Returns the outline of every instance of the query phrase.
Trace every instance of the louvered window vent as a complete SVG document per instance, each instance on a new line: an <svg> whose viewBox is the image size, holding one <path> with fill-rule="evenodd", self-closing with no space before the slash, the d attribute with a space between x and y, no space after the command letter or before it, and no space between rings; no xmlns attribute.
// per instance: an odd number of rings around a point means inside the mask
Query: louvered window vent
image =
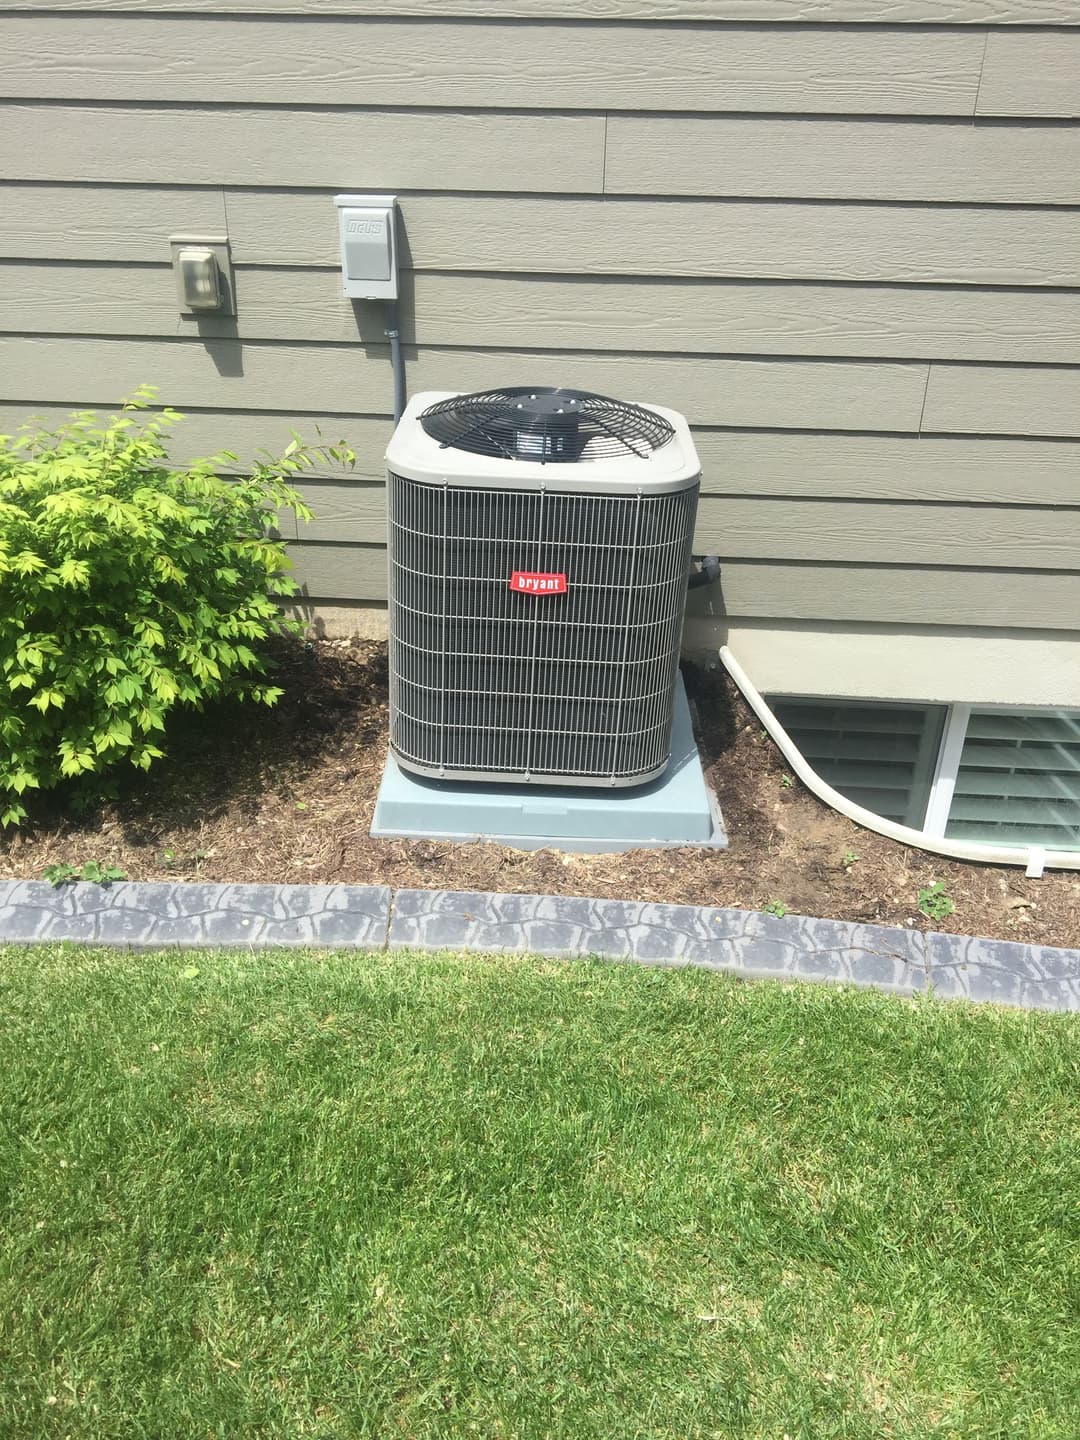
<svg viewBox="0 0 1080 1440"><path fill-rule="evenodd" d="M947 836L1005 845L1036 845L1048 849L1080 849L1080 712L1047 712L1020 714L988 710L973 712L969 720L946 829Z"/></svg>

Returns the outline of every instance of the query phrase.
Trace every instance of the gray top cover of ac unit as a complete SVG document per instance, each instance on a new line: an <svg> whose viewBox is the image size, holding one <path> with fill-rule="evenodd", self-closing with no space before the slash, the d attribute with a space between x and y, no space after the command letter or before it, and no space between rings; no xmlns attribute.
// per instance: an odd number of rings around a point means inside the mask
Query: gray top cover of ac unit
<svg viewBox="0 0 1080 1440"><path fill-rule="evenodd" d="M634 402L665 418L676 431L673 439L647 456L630 455L590 462L587 449L576 464L558 464L502 457L490 457L443 446L425 432L418 417L430 406L462 392L434 391L414 394L395 430L385 455L387 467L394 474L420 482L504 489L509 482L519 488L539 491L644 494L666 493L691 488L700 480L701 468L688 423L680 412L639 401Z"/></svg>

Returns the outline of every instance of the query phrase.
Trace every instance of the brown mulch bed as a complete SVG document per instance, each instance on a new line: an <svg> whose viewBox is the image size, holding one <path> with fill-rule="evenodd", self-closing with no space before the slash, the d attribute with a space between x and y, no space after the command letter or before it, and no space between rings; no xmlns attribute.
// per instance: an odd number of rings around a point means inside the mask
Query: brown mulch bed
<svg viewBox="0 0 1080 1440"><path fill-rule="evenodd" d="M1063 946L1080 946L1080 876L1062 871L1031 881L1016 869L948 862L887 840L847 822L799 786L784 784L784 763L724 675L690 666L685 671L704 763L721 805L731 844L727 852L640 851L619 855L569 855L553 851L521 852L493 845L373 839L367 834L385 755L387 692L386 646L364 642L322 642L282 648L277 679L287 690L277 708L230 706L180 718L169 735L170 756L148 775L125 778L121 792L94 814L75 818L61 796L46 797L28 823L0 839L0 878L37 878L50 863L115 863L130 879L374 883L425 888L585 895L756 909L778 901L790 912ZM955 903L955 913L937 925L918 912L917 892L937 879Z"/></svg>

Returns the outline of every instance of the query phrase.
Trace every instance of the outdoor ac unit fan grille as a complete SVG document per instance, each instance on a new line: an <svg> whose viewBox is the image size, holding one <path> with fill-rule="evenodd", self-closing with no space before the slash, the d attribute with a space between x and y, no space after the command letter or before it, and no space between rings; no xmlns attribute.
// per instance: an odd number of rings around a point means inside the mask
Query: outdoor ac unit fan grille
<svg viewBox="0 0 1080 1440"><path fill-rule="evenodd" d="M668 758L673 699L697 496L696 487L660 494L573 494L426 483L389 475L390 552L391 742L395 753L414 769L451 778L518 778L558 783L631 784L660 773ZM515 570L566 575L567 593L538 595L515 592L508 583Z"/></svg>
<svg viewBox="0 0 1080 1440"><path fill-rule="evenodd" d="M674 428L664 417L644 407L587 392L547 387L511 387L501 390L455 396L428 407L419 418L424 431L443 446L496 458L562 464L628 458L646 458L674 438Z"/></svg>

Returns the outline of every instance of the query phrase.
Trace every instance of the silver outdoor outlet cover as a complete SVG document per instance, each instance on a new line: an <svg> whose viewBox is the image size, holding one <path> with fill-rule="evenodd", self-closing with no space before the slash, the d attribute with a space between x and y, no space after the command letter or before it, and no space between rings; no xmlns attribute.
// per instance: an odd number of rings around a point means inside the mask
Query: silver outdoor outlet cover
<svg viewBox="0 0 1080 1440"><path fill-rule="evenodd" d="M207 315L230 316L235 314L235 300L228 237L221 235L184 235L169 236L178 306L182 314L194 316Z"/></svg>
<svg viewBox="0 0 1080 1440"><path fill-rule="evenodd" d="M338 216L344 294L350 298L371 299L396 299L398 295L398 268L396 226L396 196L375 194L340 194L334 197Z"/></svg>

